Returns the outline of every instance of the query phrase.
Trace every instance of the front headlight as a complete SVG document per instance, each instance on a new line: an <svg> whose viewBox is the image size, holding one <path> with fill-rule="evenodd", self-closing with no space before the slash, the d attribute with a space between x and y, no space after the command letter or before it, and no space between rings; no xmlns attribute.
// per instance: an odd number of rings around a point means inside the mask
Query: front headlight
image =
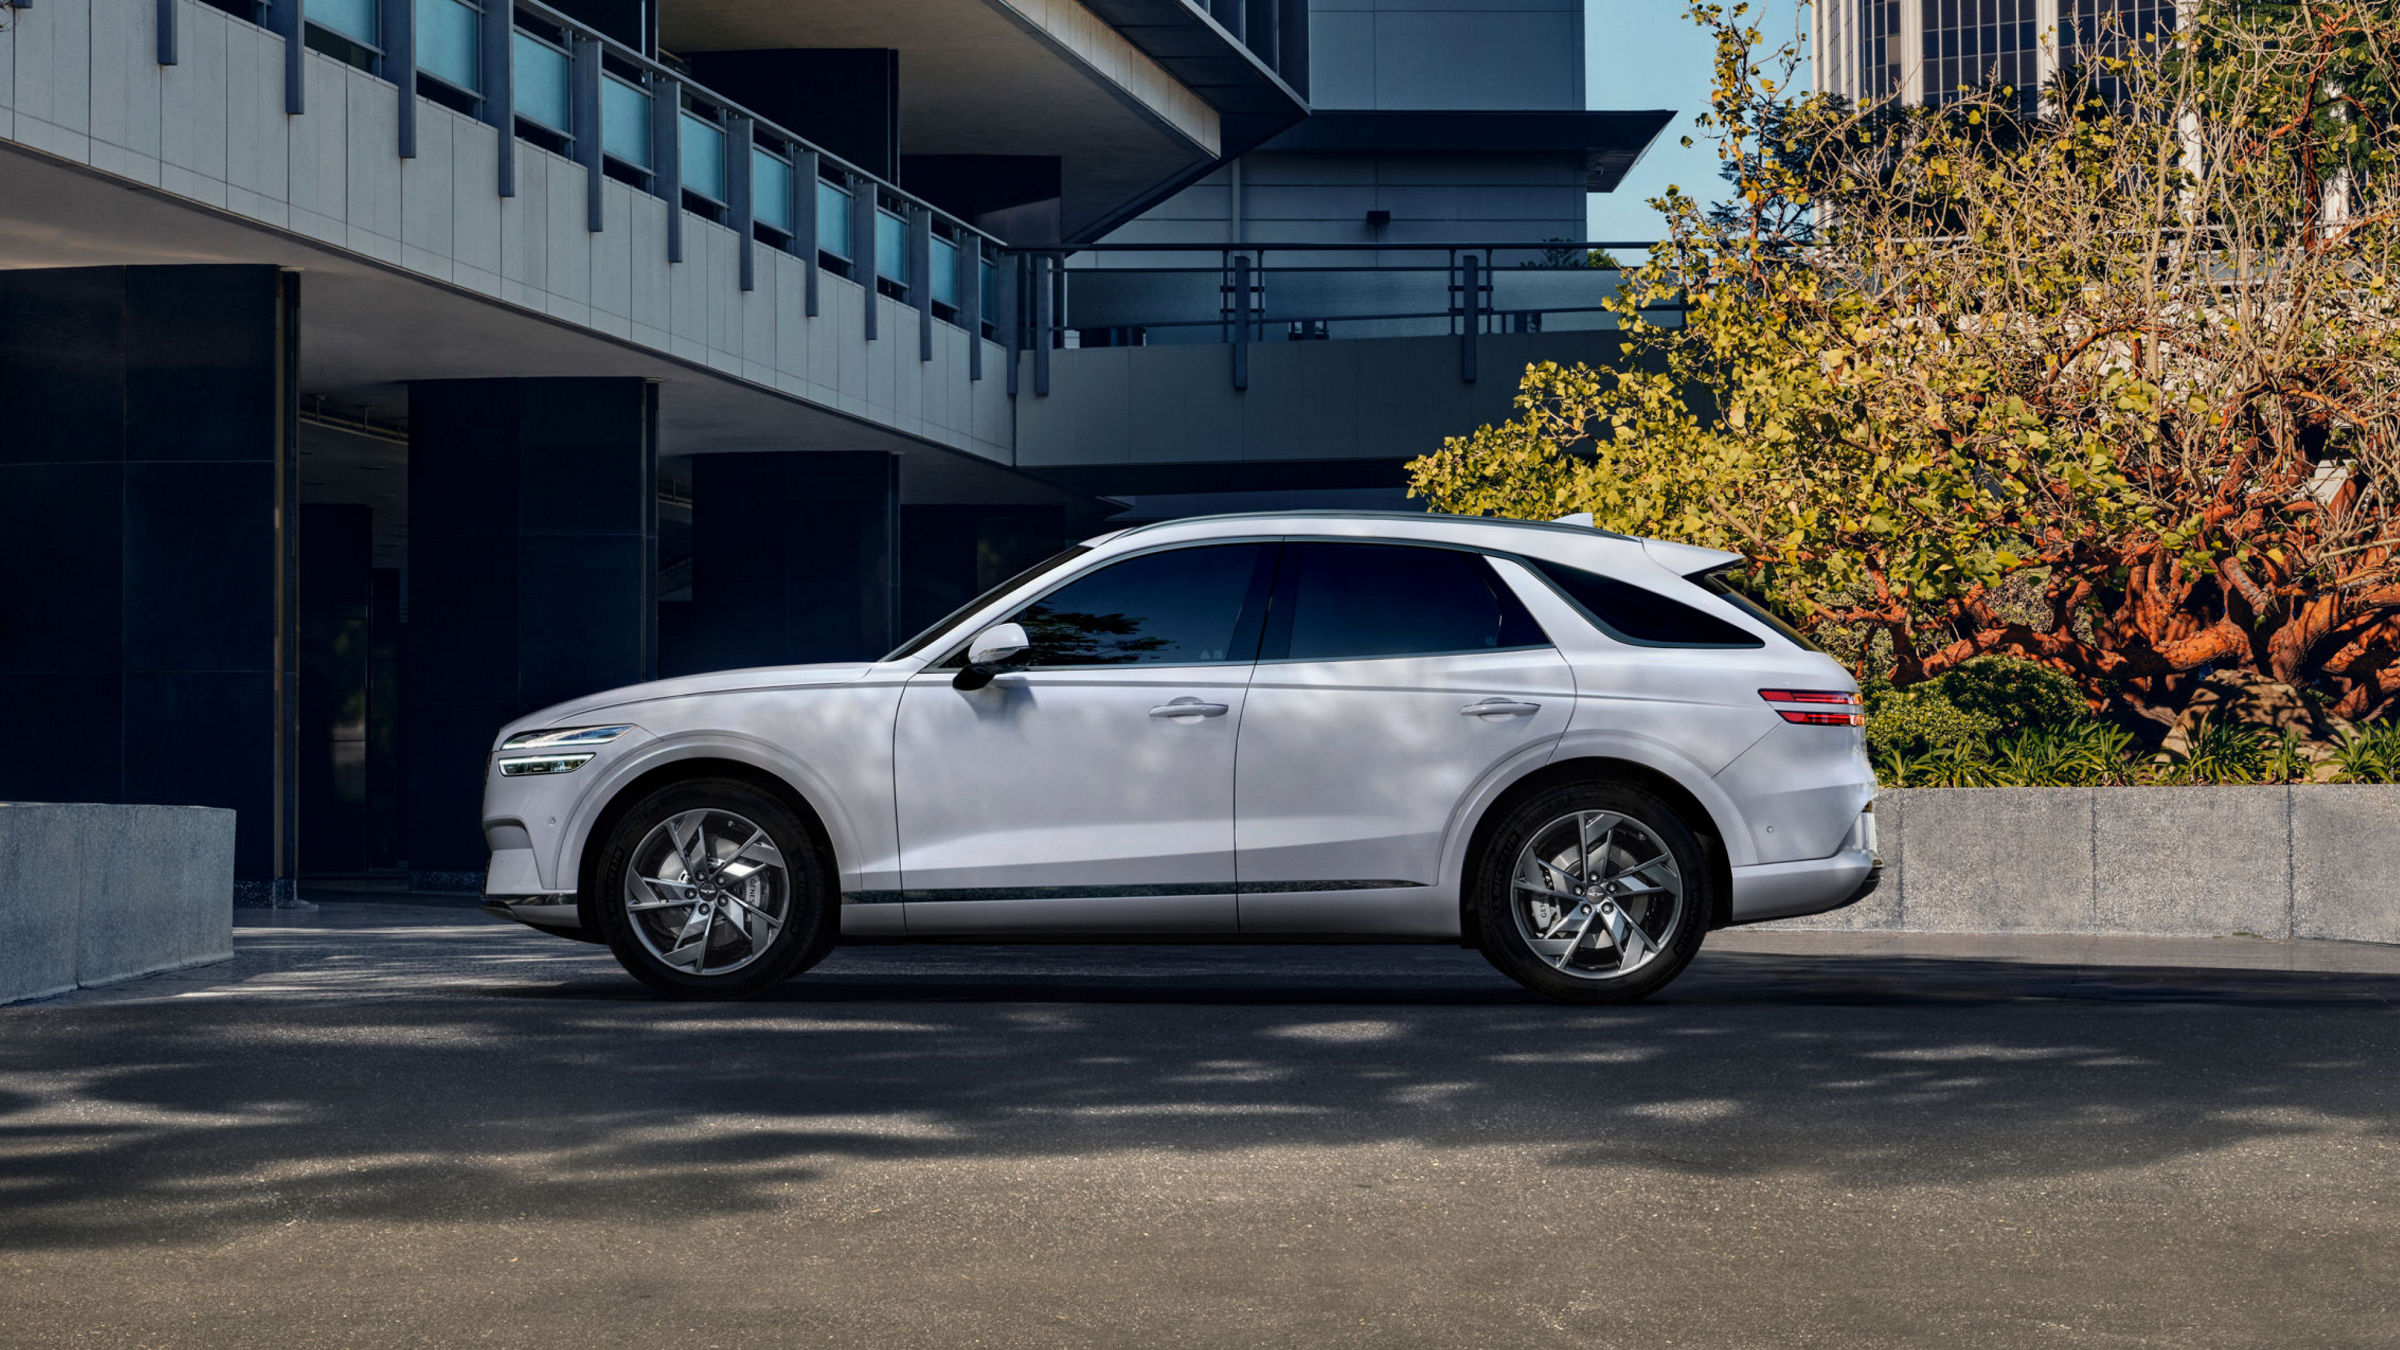
<svg viewBox="0 0 2400 1350"><path fill-rule="evenodd" d="M505 751L595 746L612 741L633 729L629 724L522 732L505 740L500 748Z"/></svg>
<svg viewBox="0 0 2400 1350"><path fill-rule="evenodd" d="M633 729L629 724L526 732L507 738L501 746L502 755L496 761L500 774L508 777L565 774L580 768L595 757L595 751L581 747L598 746L614 740ZM536 752L510 755L509 751Z"/></svg>

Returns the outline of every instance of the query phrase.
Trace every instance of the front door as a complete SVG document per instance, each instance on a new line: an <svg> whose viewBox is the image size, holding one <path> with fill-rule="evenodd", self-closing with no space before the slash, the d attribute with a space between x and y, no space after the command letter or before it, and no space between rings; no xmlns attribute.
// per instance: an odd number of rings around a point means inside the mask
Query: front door
<svg viewBox="0 0 2400 1350"><path fill-rule="evenodd" d="M1242 931L1419 934L1455 931L1456 905L1435 888L1445 838L1472 787L1507 762L1554 744L1570 721L1575 689L1572 671L1496 568L1517 566L1467 551L1411 545L1295 541L1286 545L1260 662L1250 684L1236 775L1239 906Z"/></svg>
<svg viewBox="0 0 2400 1350"><path fill-rule="evenodd" d="M896 733L896 786L905 922L909 933L1230 931L1235 927L1233 809L1235 743L1274 564L1275 544L1250 542L1169 549L1114 561L1069 580L1012 616L1033 638L1032 664L970 692L953 687L958 653L911 680L902 698Z"/></svg>

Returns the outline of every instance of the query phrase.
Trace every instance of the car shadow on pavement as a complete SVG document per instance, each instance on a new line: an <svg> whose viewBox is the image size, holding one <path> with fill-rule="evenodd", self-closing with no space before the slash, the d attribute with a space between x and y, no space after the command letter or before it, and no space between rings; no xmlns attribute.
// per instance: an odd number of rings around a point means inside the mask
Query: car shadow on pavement
<svg viewBox="0 0 2400 1350"><path fill-rule="evenodd" d="M9 1009L0 1041L0 1249L116 1246L228 1234L262 1223L344 1218L404 1222L496 1215L662 1221L771 1208L790 1187L820 1184L853 1160L1039 1159L1104 1152L1506 1146L1560 1168L1632 1165L1725 1175L1808 1174L1859 1187L1950 1185L2139 1167L2266 1137L2318 1132L2389 1144L2400 1131L2400 1026L2389 977L1743 952L1709 953L1658 1000L1622 1009L1539 1004L1455 948L850 949L756 1004L672 1004L609 972L604 953L551 945L538 963L381 997L290 997L233 987L210 996Z"/></svg>

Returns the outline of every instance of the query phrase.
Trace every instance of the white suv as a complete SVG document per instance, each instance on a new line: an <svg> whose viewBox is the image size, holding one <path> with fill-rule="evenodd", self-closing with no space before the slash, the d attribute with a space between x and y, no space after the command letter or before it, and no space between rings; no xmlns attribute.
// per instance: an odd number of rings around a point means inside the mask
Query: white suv
<svg viewBox="0 0 2400 1350"><path fill-rule="evenodd" d="M1737 556L1561 523L1331 512L1199 518L1128 530L1084 543L997 587L880 661L734 671L617 689L544 710L502 731L486 778L487 910L546 930L608 943L631 974L670 995L747 996L809 967L842 938L1461 941L1540 994L1584 1003L1637 999L1675 977L1714 927L1836 909L1871 891L1879 873L1857 688L1847 672L1716 578Z"/></svg>

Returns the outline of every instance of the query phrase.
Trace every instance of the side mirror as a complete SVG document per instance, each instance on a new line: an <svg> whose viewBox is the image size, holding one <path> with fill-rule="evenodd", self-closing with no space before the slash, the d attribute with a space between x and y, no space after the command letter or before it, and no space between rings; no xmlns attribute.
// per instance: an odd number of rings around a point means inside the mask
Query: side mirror
<svg viewBox="0 0 2400 1350"><path fill-rule="evenodd" d="M954 688L970 691L984 687L998 674L1025 664L1032 654L1032 642L1022 625L1011 622L996 625L979 633L969 646L966 665L953 679Z"/></svg>

